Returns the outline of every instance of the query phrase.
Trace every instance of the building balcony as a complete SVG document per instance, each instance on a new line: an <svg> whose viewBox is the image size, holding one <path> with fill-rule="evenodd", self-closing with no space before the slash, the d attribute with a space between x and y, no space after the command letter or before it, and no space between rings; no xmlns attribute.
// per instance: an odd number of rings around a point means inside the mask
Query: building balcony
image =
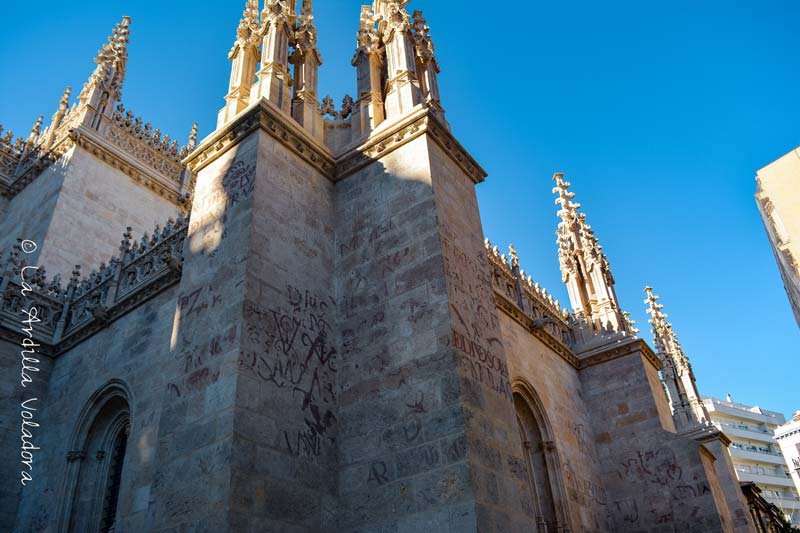
<svg viewBox="0 0 800 533"><path fill-rule="evenodd" d="M770 453L755 451L750 451L732 447L729 447L730 456L735 459L739 459L785 466L785 461L781 453Z"/></svg>
<svg viewBox="0 0 800 533"><path fill-rule="evenodd" d="M766 412L770 414L764 414L752 411L743 406L736 404L715 400L712 402L704 402L707 409L711 412L715 411L737 418L744 419L777 426L782 424L786 421L778 413Z"/></svg>
<svg viewBox="0 0 800 533"><path fill-rule="evenodd" d="M746 429L735 426L731 426L726 424L719 424L718 427L721 431L730 437L737 437L754 441L774 444L775 442L772 434L766 431L758 431L754 429Z"/></svg>
<svg viewBox="0 0 800 533"><path fill-rule="evenodd" d="M792 480L784 475L759 474L745 471L736 470L736 474L740 481L751 481L756 483L761 486L762 485L777 486L789 488L794 488L794 484Z"/></svg>
<svg viewBox="0 0 800 533"><path fill-rule="evenodd" d="M787 497L782 497L766 496L765 499L769 502L774 504L781 509L785 510L789 510L796 511L800 510L800 500L795 498Z"/></svg>

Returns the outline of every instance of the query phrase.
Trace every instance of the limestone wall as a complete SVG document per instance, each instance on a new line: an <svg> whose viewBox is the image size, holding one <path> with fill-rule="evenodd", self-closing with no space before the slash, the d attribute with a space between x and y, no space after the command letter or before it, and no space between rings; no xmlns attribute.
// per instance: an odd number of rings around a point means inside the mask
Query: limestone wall
<svg viewBox="0 0 800 533"><path fill-rule="evenodd" d="M339 376L339 478L340 500L339 531L359 531L371 527L408 531L424 525L434 529L467 530L474 526L475 514L465 460L464 418L458 401L459 387L450 340L450 324L441 245L431 182L427 140L422 137L385 156L336 185L337 251L337 295L342 352Z"/></svg>
<svg viewBox="0 0 800 533"><path fill-rule="evenodd" d="M140 235L151 230L157 224L164 225L170 217L175 218L180 212L175 205L139 184L126 175L102 162L81 148L74 148L68 163L67 172L47 231L43 239L39 264L45 266L51 275L59 273L67 280L74 265L81 265L83 274L88 272L118 253L120 237L128 226L133 228L133 235Z"/></svg>
<svg viewBox="0 0 800 533"><path fill-rule="evenodd" d="M166 371L168 383L163 402L171 416L169 425L161 425L157 461L164 482L157 489L151 505L152 529L201 528L213 531L293 528L297 531L319 531L335 507L331 495L335 490L336 433L335 382L337 359L333 289L333 200L331 182L264 132L256 129L199 172L188 234L172 348L173 364Z"/></svg>
<svg viewBox="0 0 800 533"><path fill-rule="evenodd" d="M666 527L681 531L704 533L733 530L733 523L715 471L703 454L701 444L693 439L677 435L663 428L655 398L664 392L653 388L647 378L646 365L652 364L633 346L616 348L628 354L581 370L582 394L589 412L601 468L601 478L608 492L609 528L614 531L651 531Z"/></svg>
<svg viewBox="0 0 800 533"><path fill-rule="evenodd" d="M11 531L14 525L19 499L22 492L33 493L41 488L38 484L45 467L42 460L44 453L40 451L33 451L34 457L32 472L22 462L22 407L21 402L27 401L25 407L32 407L30 411L35 417L32 422L41 424L42 428L25 427L33 433L33 438L28 440L35 446L41 446L43 432L45 427L41 422L48 381L51 369L51 359L46 356L29 354L40 361L35 365L39 372L28 372L33 382L27 383L24 389L21 384L21 375L22 367L19 343L0 340L0 479L4 480L0 487L0 531ZM22 471L28 472L36 481L26 481L26 489L22 484ZM37 400L29 401L32 397Z"/></svg>
<svg viewBox="0 0 800 533"><path fill-rule="evenodd" d="M0 248L7 253L18 239L28 239L37 242L40 246L35 255L28 256L30 260L35 261L40 257L43 250L42 246L50 229L54 212L59 198L68 169L66 164L77 149L73 148L41 174L34 183L25 188L7 202L4 215L0 215ZM48 270L55 274L59 267L47 265Z"/></svg>
<svg viewBox="0 0 800 533"><path fill-rule="evenodd" d="M13 245L17 238L31 239L39 243L38 264L45 267L49 275L61 274L63 279L68 279L75 265L81 265L82 272L86 274L118 253L120 239L127 226L132 227L134 235L140 235L178 215L177 206L137 183L126 175L96 158L80 147L73 147L10 201L6 216L0 222L0 249Z"/></svg>
<svg viewBox="0 0 800 533"><path fill-rule="evenodd" d="M40 421L41 429L37 440L41 448L35 470L35 480L26 491L19 510L15 531L39 531L49 525L51 531L57 531L66 496L72 494L64 485L69 463L66 455L77 444L72 441L82 414L93 394L111 380L120 380L131 392L131 438L125 459L122 484L118 507L121 520L118 529L127 531L146 530L147 507L155 481L154 476L158 426L162 418L164 383L164 370L168 363L170 337L176 304L176 292L174 288L165 291L73 349L57 357L54 361ZM86 450L85 464L98 463L95 450Z"/></svg>
<svg viewBox="0 0 800 533"><path fill-rule="evenodd" d="M567 507L571 520L570 526L573 531L613 531L607 521L608 507L608 494L600 478L600 468L594 443L594 435L589 412L582 399L581 384L577 369L506 314L500 314L500 320L503 342L508 356L512 380L516 383L521 382L531 387L538 397L549 420L552 433L549 437L555 444L560 462L561 475L567 494Z"/></svg>

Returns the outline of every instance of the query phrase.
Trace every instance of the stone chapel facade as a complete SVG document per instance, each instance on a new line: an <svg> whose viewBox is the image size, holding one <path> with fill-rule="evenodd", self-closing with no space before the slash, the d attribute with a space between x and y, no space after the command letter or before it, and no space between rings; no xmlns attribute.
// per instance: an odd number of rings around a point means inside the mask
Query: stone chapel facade
<svg viewBox="0 0 800 533"><path fill-rule="evenodd" d="M26 140L6 133L0 145L0 281L1 443L0 530L21 532L160 531L332 531L361 532L444 531L597 532L630 531L753 532L751 517L727 454L727 439L709 423L689 363L651 288L646 291L656 350L640 339L617 299L609 263L563 176L556 173L559 260L573 310L567 311L525 274L512 247L506 255L484 240L474 187L487 175L450 131L437 85L438 66L429 28L420 11L409 13L404 0L379 0L362 8L355 57L357 97L345 97L339 108L316 92L320 64L311 0L304 0L299 13L287 0L248 0L230 55L232 75L215 131L198 144L196 126L183 148L121 105L130 21L125 17L96 57L96 68L73 105L68 88L48 126L39 118ZM20 485L20 424L36 447L29 483ZM20 405L32 396L36 426L25 426ZM23 328L33 306L38 319ZM20 386L27 360L30 382Z"/></svg>

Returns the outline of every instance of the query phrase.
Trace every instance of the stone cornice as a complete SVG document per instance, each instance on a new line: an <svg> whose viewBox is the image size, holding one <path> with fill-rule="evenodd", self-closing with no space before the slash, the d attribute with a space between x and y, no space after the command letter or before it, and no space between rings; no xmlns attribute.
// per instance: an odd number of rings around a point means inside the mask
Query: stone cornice
<svg viewBox="0 0 800 533"><path fill-rule="evenodd" d="M512 319L518 323L527 331L543 343L576 369L580 368L581 361L572 351L572 350L547 330L534 319L522 311L517 304L513 302L500 293L495 290L495 299L497 308Z"/></svg>
<svg viewBox="0 0 800 533"><path fill-rule="evenodd" d="M715 441L720 441L722 445L726 447L730 445L731 441L724 433L711 424L707 426L696 426L680 432L678 434L692 439L698 442L705 443Z"/></svg>
<svg viewBox="0 0 800 533"><path fill-rule="evenodd" d="M388 125L383 125L360 145L348 149L337 158L336 180L344 178L426 133L465 173L476 184L482 182L487 176L486 172L463 147L455 138L437 116L429 108L421 107L415 111Z"/></svg>
<svg viewBox="0 0 800 533"><path fill-rule="evenodd" d="M663 367L661 362L650 347L643 340L635 338L631 338L619 343L612 344L608 344L578 355L581 369L600 364L629 355L638 351L657 371L660 371Z"/></svg>
<svg viewBox="0 0 800 533"><path fill-rule="evenodd" d="M181 197L182 193L180 183L156 171L125 152L126 151L112 144L106 139L90 129L80 126L70 131L70 140L97 158L123 173L162 197L177 205L182 206Z"/></svg>
<svg viewBox="0 0 800 533"><path fill-rule="evenodd" d="M183 162L195 174L210 164L224 153L241 142L259 128L305 161L329 179L333 180L335 176L335 160L330 150L312 137L293 119L278 109L265 98L245 110L230 123L219 129L201 143Z"/></svg>
<svg viewBox="0 0 800 533"><path fill-rule="evenodd" d="M333 182L346 177L426 133L470 178L475 183L483 182L487 174L452 135L431 110L421 107L393 123L384 125L377 130L360 145L347 147L342 154L335 156L331 150L312 137L291 117L287 115L265 98L245 110L230 123L214 132L199 145L183 162L195 174L207 166L224 153L242 141L259 128L304 160Z"/></svg>

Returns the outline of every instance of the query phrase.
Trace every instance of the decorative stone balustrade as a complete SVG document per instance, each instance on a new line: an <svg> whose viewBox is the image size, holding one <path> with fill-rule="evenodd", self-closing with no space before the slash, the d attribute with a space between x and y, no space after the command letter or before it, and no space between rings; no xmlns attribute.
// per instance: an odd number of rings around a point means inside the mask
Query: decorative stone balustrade
<svg viewBox="0 0 800 533"><path fill-rule="evenodd" d="M574 340L570 324L571 320L569 312L565 309L560 307L559 302L543 288L536 283L519 268L519 261L512 245L509 249L509 257L500 253L499 249L486 238L485 245L491 271L493 286L495 292L511 303L515 304L518 309L532 320L536 326L546 331L565 345L571 346Z"/></svg>
<svg viewBox="0 0 800 533"><path fill-rule="evenodd" d="M0 126L0 190L2 190L2 185L8 187L13 180L14 174L22 156L25 143L24 139L21 137L14 138L14 133L10 131L5 132L1 124Z"/></svg>
<svg viewBox="0 0 800 533"><path fill-rule="evenodd" d="M151 235L145 234L139 242L131 242L130 227L123 237L119 255L81 280L80 266L76 266L65 289L58 275L48 282L44 267L24 269L26 265L20 259L20 249L18 243L3 268L0 283L0 336L13 341L19 333L25 316L23 309L36 307L40 321L33 325L33 336L54 354L62 352L103 328L109 323L180 280L183 258L182 251L188 228L187 219L181 217L176 220L170 219L163 229L157 226ZM33 289L23 296L23 282Z"/></svg>
<svg viewBox="0 0 800 533"><path fill-rule="evenodd" d="M144 123L142 119L136 116L130 111L125 110L124 105L120 103L113 112L111 119L103 130L104 137L125 152L178 183L180 182L183 167L181 163L181 149L176 140L170 139L169 135L163 135L159 128L153 129L150 123Z"/></svg>

